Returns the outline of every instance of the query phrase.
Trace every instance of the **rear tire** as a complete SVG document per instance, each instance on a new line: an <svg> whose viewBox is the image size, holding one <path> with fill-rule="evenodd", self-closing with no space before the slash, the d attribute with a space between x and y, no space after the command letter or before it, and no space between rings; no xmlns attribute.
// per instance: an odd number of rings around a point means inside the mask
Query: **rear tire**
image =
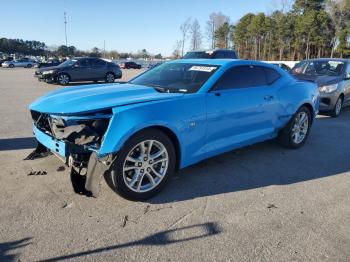
<svg viewBox="0 0 350 262"><path fill-rule="evenodd" d="M175 150L172 142L167 135L156 129L148 129L138 133L129 139L118 153L118 156L110 168L113 189L120 195L125 198L132 200L145 200L150 198L160 192L167 183L173 174L175 169L176 157Z"/></svg>
<svg viewBox="0 0 350 262"><path fill-rule="evenodd" d="M312 120L310 110L306 106L302 106L295 114L285 127L280 131L278 138L278 142L283 146L288 148L295 149L299 148L304 145L306 141L310 131L311 125Z"/></svg>
<svg viewBox="0 0 350 262"><path fill-rule="evenodd" d="M115 81L115 75L113 73L109 72L108 72L105 77L105 82L108 83L114 83Z"/></svg>
<svg viewBox="0 0 350 262"><path fill-rule="evenodd" d="M32 66L33 65L29 64L25 67L27 68L31 68Z"/></svg>
<svg viewBox="0 0 350 262"><path fill-rule="evenodd" d="M337 117L341 114L343 103L343 98L344 97L340 96L337 101L333 109L330 113L331 116L333 117Z"/></svg>

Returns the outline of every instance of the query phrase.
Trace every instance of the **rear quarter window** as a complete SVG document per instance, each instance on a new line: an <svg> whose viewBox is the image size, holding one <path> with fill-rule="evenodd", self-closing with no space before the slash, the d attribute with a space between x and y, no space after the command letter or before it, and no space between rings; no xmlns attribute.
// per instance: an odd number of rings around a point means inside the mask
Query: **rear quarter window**
<svg viewBox="0 0 350 262"><path fill-rule="evenodd" d="M269 68L264 68L266 76L267 84L270 85L277 81L281 76L280 73L279 74L276 70Z"/></svg>

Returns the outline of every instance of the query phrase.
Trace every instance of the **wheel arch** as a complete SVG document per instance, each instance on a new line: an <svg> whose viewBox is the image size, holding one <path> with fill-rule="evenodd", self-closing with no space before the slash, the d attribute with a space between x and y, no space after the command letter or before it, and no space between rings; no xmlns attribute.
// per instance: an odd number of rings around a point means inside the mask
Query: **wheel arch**
<svg viewBox="0 0 350 262"><path fill-rule="evenodd" d="M173 144L175 150L176 158L176 169L177 171L180 167L181 159L181 149L180 142L178 137L173 130L170 129L170 128L163 125L151 125L146 127L145 127L138 130L131 135L130 136L124 143L132 137L137 135L138 134L144 132L145 130L154 129L158 130L165 134L170 139Z"/></svg>
<svg viewBox="0 0 350 262"><path fill-rule="evenodd" d="M314 121L315 113L313 106L309 103L305 103L301 105L298 109L298 111L301 107L305 106L310 112L312 117L311 118L312 123Z"/></svg>
<svg viewBox="0 0 350 262"><path fill-rule="evenodd" d="M107 71L105 74L105 78L107 75L108 74L110 73L113 74L116 79L116 75L113 71L109 70L111 71Z"/></svg>
<svg viewBox="0 0 350 262"><path fill-rule="evenodd" d="M71 75L67 72L65 71L60 72L56 73L56 77L58 77L60 75L64 74L68 75L68 76L71 80Z"/></svg>

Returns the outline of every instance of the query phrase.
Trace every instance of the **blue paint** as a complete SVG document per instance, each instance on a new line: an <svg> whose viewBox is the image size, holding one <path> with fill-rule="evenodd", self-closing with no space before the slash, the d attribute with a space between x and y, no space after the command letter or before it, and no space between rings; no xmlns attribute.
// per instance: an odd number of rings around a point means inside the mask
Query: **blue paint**
<svg viewBox="0 0 350 262"><path fill-rule="evenodd" d="M180 147L180 168L185 167L212 156L244 146L267 140L277 136L279 130L285 126L294 114L302 105L306 104L313 108L313 117L317 116L319 103L319 94L316 85L312 83L299 81L277 67L256 61L234 60L179 60L168 63L186 63L216 65L220 67L196 93L183 94L179 93L159 93L150 87L128 84L117 85L119 84L83 86L68 88L53 92L36 100L30 107L31 110L63 116L85 114L89 112L96 112L106 109L112 109L113 114L98 153L102 155L112 153L116 153L131 136L144 128L156 126L166 128L175 135ZM211 90L215 83L227 69L239 65L261 65L272 68L280 73L281 78L271 85L267 86L235 89L220 91ZM41 133L35 132L37 139L43 142ZM46 146L52 150L52 145L44 141Z"/></svg>

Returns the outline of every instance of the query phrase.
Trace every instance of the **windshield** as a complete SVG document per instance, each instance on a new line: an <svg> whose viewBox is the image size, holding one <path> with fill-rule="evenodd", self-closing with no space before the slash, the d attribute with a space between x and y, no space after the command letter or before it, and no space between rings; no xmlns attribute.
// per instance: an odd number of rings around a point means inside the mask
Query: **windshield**
<svg viewBox="0 0 350 262"><path fill-rule="evenodd" d="M158 66L148 71L136 78L130 81L129 83L133 84L149 86L154 88L160 92L172 92L193 93L199 90L201 87L219 67L214 65L205 65L186 63L166 63Z"/></svg>
<svg viewBox="0 0 350 262"><path fill-rule="evenodd" d="M212 58L213 52L211 51L203 51L199 52L197 51L195 52L190 52L186 53L186 55L182 58L185 59L193 59L191 58L200 59L208 59Z"/></svg>
<svg viewBox="0 0 350 262"><path fill-rule="evenodd" d="M292 69L292 73L296 75L322 75L335 76L339 76L343 73L344 63L340 61L329 60L325 60L323 61L304 61L299 63Z"/></svg>
<svg viewBox="0 0 350 262"><path fill-rule="evenodd" d="M78 61L75 59L70 59L72 60L68 60L60 64L59 67L68 67L73 65Z"/></svg>

